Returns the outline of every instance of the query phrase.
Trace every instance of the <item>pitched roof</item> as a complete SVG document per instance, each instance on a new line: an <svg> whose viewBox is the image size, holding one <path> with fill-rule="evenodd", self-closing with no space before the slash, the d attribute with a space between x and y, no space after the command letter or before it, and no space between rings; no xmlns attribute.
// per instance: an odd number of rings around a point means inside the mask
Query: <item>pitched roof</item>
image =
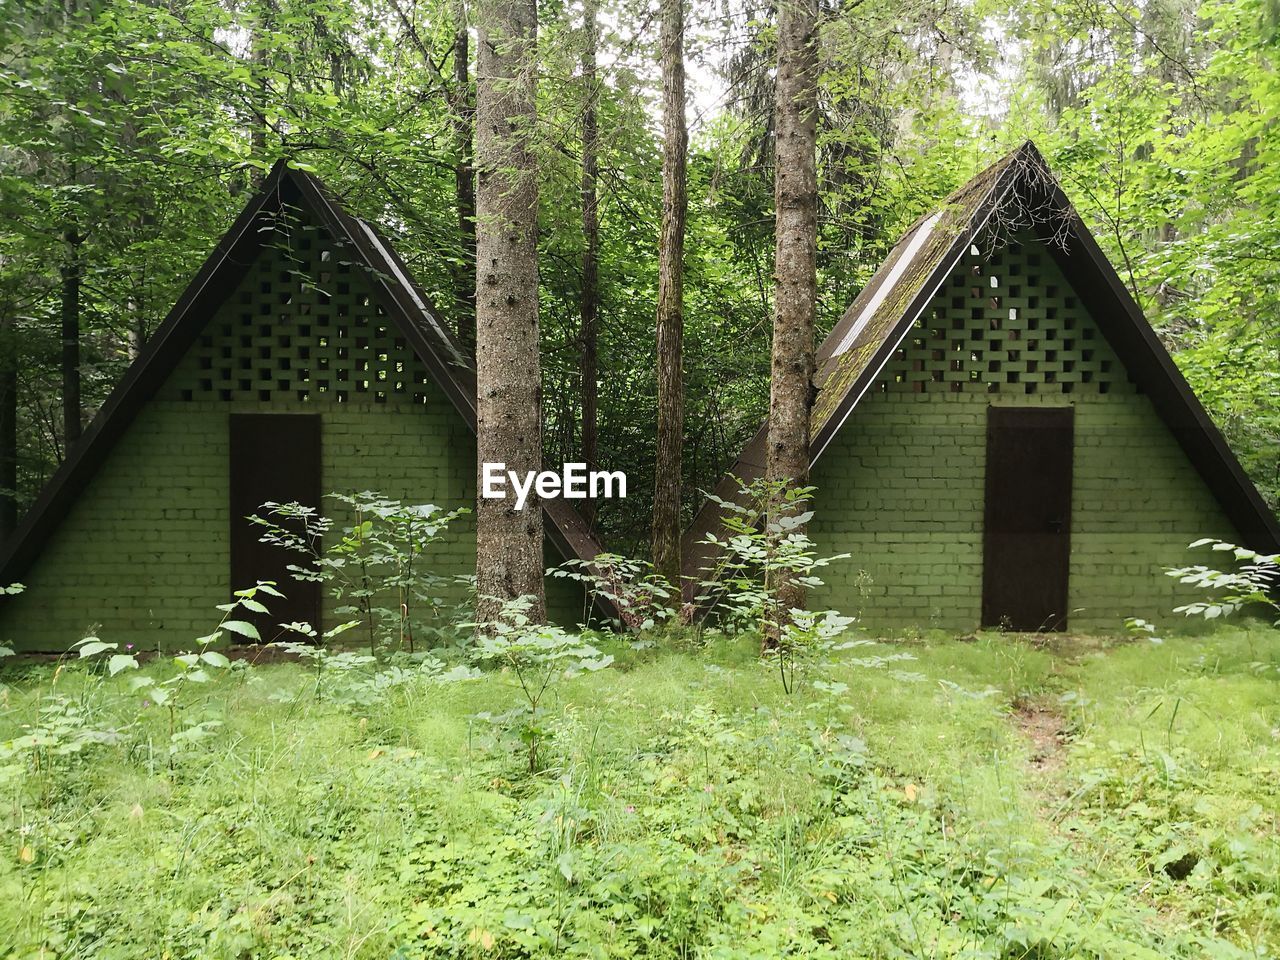
<svg viewBox="0 0 1280 960"><path fill-rule="evenodd" d="M1049 169L1039 151L1029 141L970 180L907 231L816 352L816 392L811 418L810 457L816 463L978 235L994 222L1017 227L1035 226L1083 305L1096 318L1107 341L1146 394L1248 545L1271 553L1280 547L1280 525L1257 491ZM721 508L709 499L695 517L683 540L684 575L697 578L716 550L700 542L720 527ZM749 482L765 474L766 422L749 442L714 492L719 499L734 500L740 496L735 476Z"/></svg>
<svg viewBox="0 0 1280 960"><path fill-rule="evenodd" d="M472 363L389 243L372 225L347 213L313 175L291 168L281 159L217 245L36 500L15 532L0 548L0 583L12 583L25 573L146 402L150 400L270 241L274 220L289 206L309 211L334 238L349 247L354 262L364 268L378 301L473 433L476 429L476 381ZM578 511L564 500L543 501L546 535L564 559L591 560L603 550ZM618 614L606 598L598 598L610 617Z"/></svg>

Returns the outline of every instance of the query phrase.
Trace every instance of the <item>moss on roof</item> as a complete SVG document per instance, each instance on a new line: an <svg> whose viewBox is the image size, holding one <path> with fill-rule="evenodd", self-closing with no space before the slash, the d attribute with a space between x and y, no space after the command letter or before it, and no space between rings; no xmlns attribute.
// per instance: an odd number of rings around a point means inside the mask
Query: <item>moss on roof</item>
<svg viewBox="0 0 1280 960"><path fill-rule="evenodd" d="M865 374L875 375L869 366L885 342L914 322L916 318L907 314L921 293L967 242L966 233L977 226L982 214L1000 199L992 196L1004 174L1021 161L1025 148L1019 148L982 172L946 199L940 207L920 219L904 234L884 263L821 345L817 356L826 358L815 377L818 389L811 415L811 436L816 438L832 418L847 408L846 400ZM834 352L851 330L876 293L895 271L900 271L849 349L838 354ZM902 268L899 261L906 255L917 232L934 217L938 218L921 246L912 253L911 261Z"/></svg>

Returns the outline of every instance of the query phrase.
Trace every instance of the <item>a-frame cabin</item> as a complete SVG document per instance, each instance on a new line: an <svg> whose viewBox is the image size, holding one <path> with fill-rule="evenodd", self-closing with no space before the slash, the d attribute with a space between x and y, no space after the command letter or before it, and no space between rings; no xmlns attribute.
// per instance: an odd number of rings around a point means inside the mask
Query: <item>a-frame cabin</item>
<svg viewBox="0 0 1280 960"><path fill-rule="evenodd" d="M860 614L870 626L1117 631L1126 616L1161 617L1187 595L1163 569L1192 562L1186 546L1196 538L1214 536L1270 552L1280 547L1280 527L1034 147L1030 142L976 177L908 231L818 350L811 450L816 515L809 529L821 553L850 552L852 559L824 571L828 584L811 595L810 607ZM700 541L720 527L721 508L709 500L695 518L683 544L688 595L715 565L716 552ZM763 426L728 473L749 481L765 473ZM739 485L726 477L715 493L733 500Z"/></svg>
<svg viewBox="0 0 1280 960"><path fill-rule="evenodd" d="M318 586L285 582L287 555L279 554L273 568L244 517L263 502L298 500L342 521L341 510L319 500L327 492L377 491L390 497L452 509L476 505L474 368L391 247L372 225L345 212L314 177L280 162L241 213L0 552L0 583L23 582L27 591L0 604L0 642L25 651L62 651L92 629L106 639L144 649L187 646L216 622L214 606L267 573L275 573L289 599L274 602L271 621L333 621L332 600ZM564 500L544 503L548 563L594 557L600 550L578 513ZM451 526L447 540L424 561L438 574L448 578L475 572L474 516ZM552 617L570 624L583 618L582 597L569 580L548 578L548 604Z"/></svg>

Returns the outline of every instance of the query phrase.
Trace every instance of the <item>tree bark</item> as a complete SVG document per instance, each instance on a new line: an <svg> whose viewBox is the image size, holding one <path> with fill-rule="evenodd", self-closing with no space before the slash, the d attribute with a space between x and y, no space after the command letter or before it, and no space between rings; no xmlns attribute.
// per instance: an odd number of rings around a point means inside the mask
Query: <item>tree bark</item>
<svg viewBox="0 0 1280 960"><path fill-rule="evenodd" d="M17 528L17 391L18 343L13 319L6 315L0 322L0 542L6 540Z"/></svg>
<svg viewBox="0 0 1280 960"><path fill-rule="evenodd" d="M584 49L582 59L582 78L583 88L581 209L584 244L580 312L582 406L581 411L581 455L589 470L598 469L598 338L599 282L598 278L599 234L597 183L598 174L597 77L597 58L598 34L596 0L584 0ZM588 524L594 519L596 504L594 499L586 499L581 510Z"/></svg>
<svg viewBox="0 0 1280 960"><path fill-rule="evenodd" d="M680 521L683 431L683 381L682 358L683 320L683 255L687 202L686 164L687 136L685 115L684 32L684 0L662 0L660 40L662 53L664 142L663 161L663 209L659 250L659 275L656 332L657 407L657 438L654 505L652 528L652 554L655 568L677 586L680 582Z"/></svg>
<svg viewBox="0 0 1280 960"><path fill-rule="evenodd" d="M268 137L270 126L267 119L269 92L267 73L271 63L271 51L269 34L274 30L273 0L259 0L255 7L250 29L249 44L251 82L250 93L250 156L260 164L265 163L268 155ZM255 190L263 184L268 174L264 166L250 167L250 188Z"/></svg>
<svg viewBox="0 0 1280 960"><path fill-rule="evenodd" d="M131 318L127 335L127 354L130 360L136 360L141 354L146 342L147 336L145 321L138 301L131 297L124 303L125 315Z"/></svg>
<svg viewBox="0 0 1280 960"><path fill-rule="evenodd" d="M477 438L478 473L486 463L502 463L520 475L542 469L537 246L538 170L531 142L535 120L536 0L484 0L477 4L478 49L476 115L476 167L477 286L476 291ZM538 623L545 619L542 510L540 501L532 492L522 511L516 511L510 491L506 500L479 498L477 514L477 584L479 621L493 621L505 601L524 596L534 597L529 616Z"/></svg>
<svg viewBox="0 0 1280 960"><path fill-rule="evenodd" d="M473 163L474 139L474 110L471 100L469 73L469 35L465 0L453 0L454 36L453 54L454 82L452 97L452 119L457 155L455 166L455 193L462 262L456 272L455 281L458 337L465 351L472 353L475 347L476 241L476 207L475 174Z"/></svg>
<svg viewBox="0 0 1280 960"><path fill-rule="evenodd" d="M806 485L809 472L810 411L813 397L814 331L816 304L817 186L816 168L817 0L784 0L779 12L775 121L775 310L772 345L771 392L766 468L768 479L796 486ZM788 577L777 585L780 621L787 621L790 609L804 606L804 589Z"/></svg>
<svg viewBox="0 0 1280 960"><path fill-rule="evenodd" d="M65 250L63 263L60 268L61 286L60 318L61 322L61 373L63 405L64 456L68 453L72 445L79 439L81 431L80 321L82 269L80 250L81 239L73 228L64 233Z"/></svg>

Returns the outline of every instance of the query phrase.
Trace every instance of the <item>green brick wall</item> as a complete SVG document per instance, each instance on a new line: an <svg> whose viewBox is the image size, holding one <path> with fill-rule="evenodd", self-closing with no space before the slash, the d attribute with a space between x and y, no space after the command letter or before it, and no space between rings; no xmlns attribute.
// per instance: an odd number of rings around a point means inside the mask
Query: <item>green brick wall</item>
<svg viewBox="0 0 1280 960"><path fill-rule="evenodd" d="M1188 594L1162 570L1188 561L1187 544L1200 536L1234 537L1232 526L1146 397L1137 392L1092 320L1082 311L1048 253L1028 244L967 257L812 471L818 499L812 533L823 553L850 552L854 557L829 568L811 604L860 614L872 628L931 627L966 631L979 626L981 607L986 426L987 406L1074 406L1075 427L1069 595L1071 630L1119 631L1124 617L1138 615L1161 623Z"/></svg>
<svg viewBox="0 0 1280 960"><path fill-rule="evenodd" d="M154 398L139 414L23 580L28 590L0 608L0 640L26 650L61 650L94 628L103 638L144 648L183 646L212 627L229 592L229 414L258 412L322 414L322 491L371 490L414 503L433 503L445 509L476 505L474 440L463 421L371 299L366 281L325 234L297 221L281 232L284 241L255 265ZM458 521L432 555L431 570L446 577L474 572L474 516ZM570 624L580 617L581 599L570 582L552 578L547 585L551 612ZM350 521L331 503L324 509L341 523ZM332 602L326 598L325 619L333 623Z"/></svg>

